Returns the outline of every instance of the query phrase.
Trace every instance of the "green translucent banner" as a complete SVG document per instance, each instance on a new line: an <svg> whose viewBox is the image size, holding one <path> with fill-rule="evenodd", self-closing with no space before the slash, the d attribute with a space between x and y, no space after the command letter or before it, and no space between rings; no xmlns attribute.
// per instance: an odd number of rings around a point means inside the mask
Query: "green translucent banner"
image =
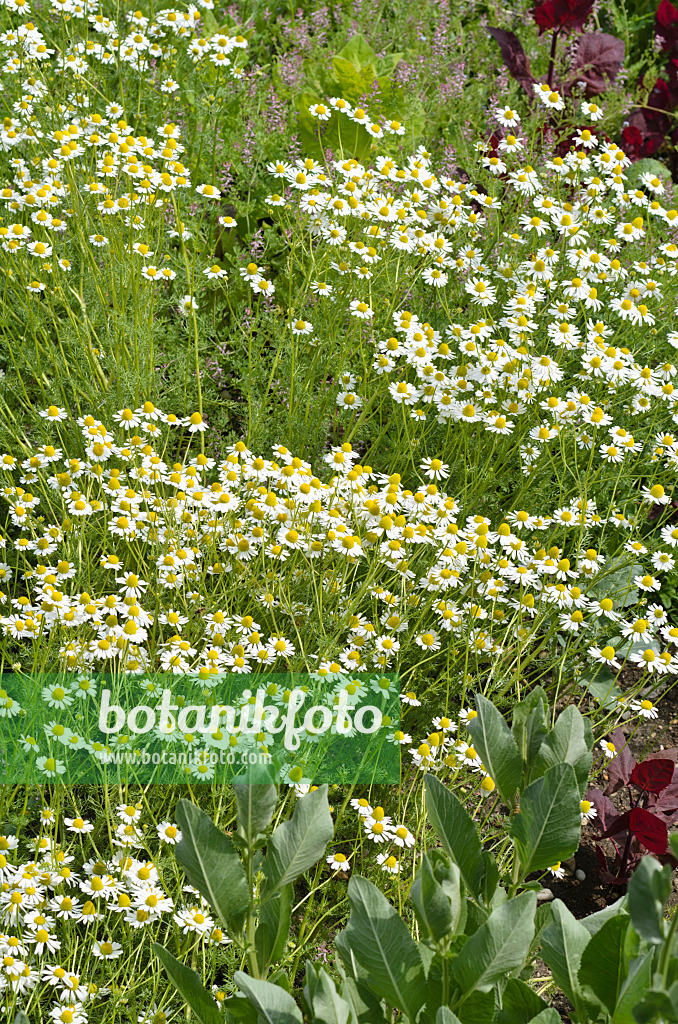
<svg viewBox="0 0 678 1024"><path fill-rule="evenodd" d="M61 783L72 784L114 784L125 782L172 784L233 782L234 778L295 784L302 787L324 783L398 784L400 777L400 698L398 677L391 675L223 674L206 678L168 674L73 674L3 675L0 693L0 782L12 784Z"/></svg>

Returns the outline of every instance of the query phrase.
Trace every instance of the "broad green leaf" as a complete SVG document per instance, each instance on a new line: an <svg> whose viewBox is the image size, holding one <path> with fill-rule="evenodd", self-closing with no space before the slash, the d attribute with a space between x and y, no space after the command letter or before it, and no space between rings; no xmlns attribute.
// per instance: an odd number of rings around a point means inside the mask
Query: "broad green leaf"
<svg viewBox="0 0 678 1024"><path fill-rule="evenodd" d="M496 905L496 899L505 891L498 887L499 881L499 871L496 860L493 854L488 851L483 850L481 854L480 863L480 873L481 883L480 898L485 905Z"/></svg>
<svg viewBox="0 0 678 1024"><path fill-rule="evenodd" d="M347 42L337 55L351 62L356 69L362 68L369 64L374 64L377 58L377 54L371 47L362 33L355 33Z"/></svg>
<svg viewBox="0 0 678 1024"><path fill-rule="evenodd" d="M14 1024L29 1024L29 1019L23 1011L19 1010L16 1014L14 1018Z"/></svg>
<svg viewBox="0 0 678 1024"><path fill-rule="evenodd" d="M536 1016L532 1018L529 1024L561 1024L561 1017L557 1010L553 1008L547 1008L543 1010Z"/></svg>
<svg viewBox="0 0 678 1024"><path fill-rule="evenodd" d="M292 818L275 829L267 845L266 856L263 862L263 870L266 881L266 898L283 886L293 881L315 864L323 855L328 842L332 838L334 829L327 799L327 784L309 793L297 801Z"/></svg>
<svg viewBox="0 0 678 1024"><path fill-rule="evenodd" d="M573 855L578 846L581 828L580 795L574 770L569 763L552 766L542 777L535 780L520 796L520 813L515 815L511 822L510 833L513 837L520 860L522 879L533 871L546 868Z"/></svg>
<svg viewBox="0 0 678 1024"><path fill-rule="evenodd" d="M448 899L452 910L452 929L453 933L463 934L470 902L466 895L461 878L461 873L457 865L446 858L443 864L441 852L441 861L433 864L434 876Z"/></svg>
<svg viewBox="0 0 678 1024"><path fill-rule="evenodd" d="M285 952L290 929L292 908L294 901L294 889L292 883L285 885L269 899L265 900L260 907L259 918L255 935L255 945L259 969L264 970L268 965L281 959Z"/></svg>
<svg viewBox="0 0 678 1024"><path fill-rule="evenodd" d="M464 995L464 999L474 991L487 992L510 972L523 965L534 931L534 920L536 909L536 893L526 892L509 900L491 913L487 920L469 939L452 965L452 972Z"/></svg>
<svg viewBox="0 0 678 1024"><path fill-rule="evenodd" d="M656 990L652 989L646 993L642 1001L637 1004L633 1012L633 1020L639 1024L656 1024L660 1021L670 1024L678 1024L678 1000L674 999L670 993L663 989Z"/></svg>
<svg viewBox="0 0 678 1024"><path fill-rule="evenodd" d="M629 965L628 975L624 982L616 1005L611 1024L635 1024L634 1009L641 1001L652 983L654 950L649 950L644 954L635 958Z"/></svg>
<svg viewBox="0 0 678 1024"><path fill-rule="evenodd" d="M334 72L343 96L350 99L356 99L372 88L373 83L376 77L374 66L371 64L358 68L350 61L342 57L334 56L332 60Z"/></svg>
<svg viewBox="0 0 678 1024"><path fill-rule="evenodd" d="M489 1021L493 1021L496 1008L496 1001L495 990L487 992L475 991L461 1004L456 1007L461 1024L488 1024Z"/></svg>
<svg viewBox="0 0 678 1024"><path fill-rule="evenodd" d="M609 709L613 707L618 707L618 698L622 696L622 692L616 681L616 676L607 667L601 667L591 676L584 674L579 681L579 685L585 688L593 697L602 709Z"/></svg>
<svg viewBox="0 0 678 1024"><path fill-rule="evenodd" d="M346 927L335 939L335 943L347 967L354 959L367 977L369 985L378 997L384 999L414 1021L426 998L426 979L422 960L418 948L405 923L378 888L361 876L351 876L348 887L350 914Z"/></svg>
<svg viewBox="0 0 678 1024"><path fill-rule="evenodd" d="M624 895L616 901L593 914L588 915L579 921L588 932L590 936L594 936L606 921L613 917L626 912L628 896Z"/></svg>
<svg viewBox="0 0 678 1024"><path fill-rule="evenodd" d="M435 1024L461 1024L459 1018L446 1006L440 1006L436 1014Z"/></svg>
<svg viewBox="0 0 678 1024"><path fill-rule="evenodd" d="M603 568L595 575L594 582L586 595L599 599L607 597L613 599L615 611L619 611L625 607L635 604L638 599L639 593L633 582L636 576L645 574L644 568L641 564L632 562L626 556L622 555L607 562Z"/></svg>
<svg viewBox="0 0 678 1024"><path fill-rule="evenodd" d="M493 908L486 909L480 905L470 900L468 902L466 918L464 930L464 934L470 937L487 921L489 914Z"/></svg>
<svg viewBox="0 0 678 1024"><path fill-rule="evenodd" d="M361 1024L384 1024L385 1020L384 1006L363 980L352 977L346 974L341 960L337 958L334 965L341 979L340 994L351 1007L352 1021ZM391 1020L386 1024L392 1024Z"/></svg>
<svg viewBox="0 0 678 1024"><path fill-rule="evenodd" d="M292 984L290 976L284 969L279 968L270 974L266 980L282 988L291 995L292 992Z"/></svg>
<svg viewBox="0 0 678 1024"><path fill-rule="evenodd" d="M237 992L228 999L225 1006L225 1014L227 1024L258 1024L259 1018L258 1013L255 1007L244 994Z"/></svg>
<svg viewBox="0 0 678 1024"><path fill-rule="evenodd" d="M647 856L641 860L630 881L628 888L628 909L633 926L641 937L650 943L660 945L664 940L665 931L664 920L664 907L672 888L671 878L672 874L670 865L661 866L655 858Z"/></svg>
<svg viewBox="0 0 678 1024"><path fill-rule="evenodd" d="M474 893L474 887L468 882L475 877L474 864L482 850L482 845L475 825L471 817L455 795L434 775L427 773L425 777L425 790L427 814L444 849L457 864L469 889Z"/></svg>
<svg viewBox="0 0 678 1024"><path fill-rule="evenodd" d="M469 892L477 899L482 897L486 904L490 900L497 886L499 875L493 858L483 850L474 822L457 797L432 774L426 773L425 786L427 814L444 850L459 867L462 878Z"/></svg>
<svg viewBox="0 0 678 1024"><path fill-rule="evenodd" d="M260 1024L302 1024L302 1015L295 1001L289 993L279 986L263 980L253 978L241 971L237 971L234 975L234 981L252 1004L256 1007Z"/></svg>
<svg viewBox="0 0 678 1024"><path fill-rule="evenodd" d="M625 951L626 936L630 921L626 915L618 915L609 919L590 940L582 954L579 972L579 981L581 986L588 986L611 1015L617 1003L621 989L627 974L628 967Z"/></svg>
<svg viewBox="0 0 678 1024"><path fill-rule="evenodd" d="M219 26L212 10L207 9L200 12L201 23L208 35L213 35L219 32Z"/></svg>
<svg viewBox="0 0 678 1024"><path fill-rule="evenodd" d="M551 905L549 901L538 905L537 912L535 916L535 934L531 948L531 952L536 952L541 943L541 935L545 928L550 924L552 916Z"/></svg>
<svg viewBox="0 0 678 1024"><path fill-rule="evenodd" d="M542 939L541 956L551 970L554 981L574 1006L580 1019L586 1019L586 1001L578 977L582 956L591 938L585 927L577 921L561 900L555 900L552 904L552 921L544 931Z"/></svg>
<svg viewBox="0 0 678 1024"><path fill-rule="evenodd" d="M536 687L527 697L515 706L513 712L511 731L520 752L524 767L530 768L548 731L546 716L548 709L548 702L545 692L542 687Z"/></svg>
<svg viewBox="0 0 678 1024"><path fill-rule="evenodd" d="M191 1010L199 1024L223 1024L222 1018L217 1005L211 994L205 988L198 975L175 958L165 949L157 943L153 943L152 947L155 954L163 965L171 981Z"/></svg>
<svg viewBox="0 0 678 1024"><path fill-rule="evenodd" d="M351 1008L348 1002L339 995L334 980L320 964L314 964L307 960L303 990L304 1000L310 1017L318 1024L347 1024L351 1016Z"/></svg>
<svg viewBox="0 0 678 1024"><path fill-rule="evenodd" d="M624 171L627 178L635 188L640 187L639 183L641 175L649 173L658 178L665 184L671 179L671 171L661 162L651 158L642 158L634 163Z"/></svg>
<svg viewBox="0 0 678 1024"><path fill-rule="evenodd" d="M549 1006L532 988L523 981L516 978L510 978L505 987L502 994L502 1008L497 1012L496 1024L529 1024L537 1014Z"/></svg>
<svg viewBox="0 0 678 1024"><path fill-rule="evenodd" d="M455 932L462 912L462 900L460 888L460 870L454 863L449 866L450 876L445 887L436 879L431 861L425 853L410 890L410 894L420 926L427 937L436 944Z"/></svg>
<svg viewBox="0 0 678 1024"><path fill-rule="evenodd" d="M404 53L393 53L377 59L375 62L375 68L379 78L390 78L397 66L405 55Z"/></svg>
<svg viewBox="0 0 678 1024"><path fill-rule="evenodd" d="M424 942L418 941L417 947L422 960L426 982L426 993L425 1006L420 1013L420 1020L423 1024L423 1017L429 1022L433 1019L438 1010L443 1004L443 966L445 961L442 955Z"/></svg>
<svg viewBox="0 0 678 1024"><path fill-rule="evenodd" d="M250 848L251 848L257 835L265 832L272 818L277 802L277 790L274 784L252 784L235 782L234 788L237 810L238 829Z"/></svg>
<svg viewBox="0 0 678 1024"><path fill-rule="evenodd" d="M591 749L593 742L589 724L584 719L575 705L569 704L559 716L554 726L542 744L535 762L535 774L543 774L550 767L564 763L570 764L574 769L580 792L583 796L586 787L592 761Z"/></svg>
<svg viewBox="0 0 678 1024"><path fill-rule="evenodd" d="M182 839L175 849L177 859L184 868L190 882L210 904L228 931L236 931L241 927L248 908L250 898L245 873L232 841L214 825L210 817L192 802L183 799L178 802L176 817L182 832Z"/></svg>
<svg viewBox="0 0 678 1024"><path fill-rule="evenodd" d="M489 774L495 782L497 789L505 804L512 809L515 802L515 796L522 777L522 760L518 747L504 718L495 706L480 694L475 697L477 717L466 723L473 740L473 744Z"/></svg>

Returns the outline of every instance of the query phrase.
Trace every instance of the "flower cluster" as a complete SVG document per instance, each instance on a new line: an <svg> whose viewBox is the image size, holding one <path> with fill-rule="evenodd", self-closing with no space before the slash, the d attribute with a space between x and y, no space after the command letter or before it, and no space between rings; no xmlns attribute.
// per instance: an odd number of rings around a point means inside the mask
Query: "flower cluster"
<svg viewBox="0 0 678 1024"><path fill-rule="evenodd" d="M678 212L662 206L663 183L648 171L634 192L623 173L628 161L622 151L587 131L580 148L549 161L541 174L529 165L507 173L507 192L526 211L517 217L521 229L507 237L498 252L488 253L484 236L492 233L488 217L498 218L503 200L470 183L438 179L421 149L401 167L382 155L371 168L352 160L335 160L331 172L312 161L270 166L299 197L299 228L319 237L313 271L328 281L320 293L332 304L345 303L349 315L366 321L375 352L372 373L357 377L350 366L341 369L337 405L352 412L371 409L382 394L385 379L390 399L419 424L463 425L512 438L526 476L534 473L536 462L549 463L554 444L571 452L592 451L602 473L643 453L675 472L676 364L663 360L659 345L649 362L645 335L634 330L654 326L657 308L676 273L678 247L672 239ZM374 302L353 279L366 281L372 295L392 278L394 266L408 260L416 279L437 290L447 321L424 321L414 312L399 307L376 323ZM494 157L482 161L492 173L506 174L506 166L494 167ZM471 245L454 242L461 230ZM668 332L668 343L674 347L678 333ZM297 317L309 334L313 324ZM385 337L390 319L393 336Z"/></svg>
<svg viewBox="0 0 678 1024"><path fill-rule="evenodd" d="M192 141L184 138L181 128L168 118L149 129L147 115L138 110L139 129L127 122L124 92L104 103L94 102L94 95L110 96L108 81L111 74L136 74L163 95L170 96L181 88L175 74L185 83L196 74L222 92L228 79L240 79L248 41L236 28L217 29L214 17L207 12L213 31L204 34L205 16L191 3L186 10L164 9L155 18L130 10L119 23L100 12L97 0L52 0L52 20L40 27L30 21L0 35L2 67L12 94L12 116L5 118L0 134L3 170L10 176L0 194L8 213L0 228L1 259L16 301L25 306L26 295L58 295L69 288L68 277L73 271L98 275L102 252L109 249L124 261L139 287L146 282L170 283L178 275L162 248L186 242L193 235L176 214L183 194L201 204L221 198L217 185L191 180ZM191 290L190 301L198 283L184 265L179 267ZM31 10L26 2L19 6L5 4L26 16ZM70 25L64 46L57 26ZM164 232L157 230L164 216L169 217Z"/></svg>
<svg viewBox="0 0 678 1024"><path fill-rule="evenodd" d="M230 942L219 927L209 906L192 886L178 887L159 865L162 846L173 847L181 838L181 831L169 820L153 826L154 837L142 819L142 804L119 805L115 812L110 856L100 856L88 838L96 826L80 815L62 817L46 804L40 812L37 835L0 834L0 875L3 884L0 899L0 992L23 1003L38 999L55 1024L85 1024L101 1001L111 997L106 974L108 961L120 960L132 964L162 923L176 927L189 947L224 946ZM68 948L73 931L77 933L82 954L77 965L61 958L62 947ZM154 1007L138 1018L141 1023L158 1020ZM73 852L75 838L89 851L84 859Z"/></svg>
<svg viewBox="0 0 678 1024"><path fill-rule="evenodd" d="M459 502L431 482L414 491L404 487L399 474L383 476L362 463L349 443L333 447L325 458L326 481L280 444L273 460L254 455L239 441L220 465L202 453L172 461L166 454L192 427L205 427L198 413L184 419L162 413L149 401L137 410L121 409L112 425L86 414L74 420L59 406L45 410L46 431L78 427L81 440L77 457L56 442L1 455L2 495L8 509L2 572L3 631L18 647L46 653L65 670L191 673L207 683L223 673L302 669L327 675L399 669L409 658L444 659L455 642L472 650L474 666L494 660L517 639L527 646L556 631L574 647L580 635L594 660L619 668L611 638L642 643L657 656L642 663L667 672L675 667L671 646L678 634L657 598L663 573L672 566L678 530L669 523L652 555L639 536L643 517L630 518L615 506L601 512L593 499L578 499L537 517L519 509L494 526L487 517L462 511ZM582 548L580 538L611 529L628 534L620 555L610 561L595 547ZM77 565L83 539L87 545L90 583L84 590ZM321 592L325 636L308 624ZM429 476L444 474L443 464L431 459L424 466Z"/></svg>

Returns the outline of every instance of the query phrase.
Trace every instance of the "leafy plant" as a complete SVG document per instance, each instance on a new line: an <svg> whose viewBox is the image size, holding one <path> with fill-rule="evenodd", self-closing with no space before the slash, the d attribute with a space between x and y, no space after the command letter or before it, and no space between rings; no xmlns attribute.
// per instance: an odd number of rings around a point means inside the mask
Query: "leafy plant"
<svg viewBox="0 0 678 1024"><path fill-rule="evenodd" d="M569 705L558 717L551 728L548 723L548 704L545 692L539 686L514 707L511 729L496 707L480 694L476 698L476 717L466 722L478 755L496 785L499 795L511 814L508 827L513 853L512 860L502 864L504 881L511 896L524 885L528 875L548 868L573 855L579 842L581 815L580 805L591 765L593 740L589 724L574 705ZM486 907L492 899L499 881L495 861L483 848L474 826L456 797L431 774L426 781L428 813L445 850L458 866L470 895Z"/></svg>
<svg viewBox="0 0 678 1024"><path fill-rule="evenodd" d="M337 982L322 966L307 961L302 1000L306 1018L315 1024L331 1021L391 1021L395 1010L401 1020L455 1024L489 1021L506 1024L557 1024L561 1017L525 982L530 976L529 960L537 948L552 972L553 981L574 1006L571 1019L579 1024L678 1020L678 960L673 951L676 917L669 923L663 917L671 885L671 870L652 857L644 858L629 887L628 896L579 922L560 900L536 912L536 895L528 892L509 898L502 888L497 889L484 915L464 897L464 884L452 860L439 851L425 855L411 891L422 938L416 942L403 919L374 885L359 876L349 881L350 916L346 927L335 940L340 959ZM234 978L249 1003L249 1012L241 1005L232 1013L233 1000L226 1007L232 1020L302 1022L302 1014L291 995L276 985L237 973Z"/></svg>
<svg viewBox="0 0 678 1024"><path fill-rule="evenodd" d="M541 35L548 30L551 34L548 69L545 80L549 86L557 87L565 95L569 95L576 84L583 85L587 97L598 95L606 90L611 82L615 80L623 62L625 47L622 40L603 32L593 32L582 35L571 59L570 74L561 82L555 76L557 46L560 35L573 31L581 32L593 8L592 0L545 0L533 8L531 13ZM488 26L488 31L499 44L504 62L511 75L520 85L532 100L538 80L533 75L521 42L514 32Z"/></svg>
<svg viewBox="0 0 678 1024"><path fill-rule="evenodd" d="M676 861L669 847L668 826L678 820L678 773L675 749L661 751L638 763L630 753L627 742L620 728L611 735L617 752L607 767L609 780L606 789L592 788L585 795L597 812L592 824L601 832L596 853L603 881L618 885L626 885L647 851L653 853L661 863L676 866ZM613 869L611 869L601 844L603 839L609 839L614 849ZM621 810L613 803L609 796L623 792L626 796L629 807Z"/></svg>
<svg viewBox="0 0 678 1024"><path fill-rule="evenodd" d="M632 1021L640 1022L678 1021L678 960L673 950L677 915L668 923L664 918L664 908L671 890L671 869L653 857L644 857L630 882L627 895L599 912L577 921L561 901L557 900L552 904L552 918L543 933L540 955L552 971L553 980L574 1006L572 1020L578 1023Z"/></svg>
<svg viewBox="0 0 678 1024"><path fill-rule="evenodd" d="M431 773L424 781L428 816L442 847L423 854L410 894L420 933L419 942L380 890L365 878L353 876L348 884L349 919L335 941L343 967L339 987L322 968L307 963L304 1000L310 1019L361 1020L388 1020L393 1008L409 1020L472 1021L499 1009L507 983L530 1006L530 1018L549 1024L548 1008L518 977L531 955L535 936L545 921L537 916L536 892L537 884L526 877L572 855L579 841L581 796L591 763L592 735L580 712L571 705L549 726L546 694L539 687L515 707L511 729L497 709L482 696L476 696L476 714L467 724L478 751L512 817L508 828L514 856L498 858L483 848L475 823L459 799ZM231 839L214 827L208 816L192 803L181 801L176 815L183 835L176 854L190 881L210 903L224 928L241 949L250 974L238 973L234 977L244 997L228 1002L232 1020L300 1020L298 1008L286 990L291 985L280 972L269 985L265 979L287 943L294 881L321 857L333 832L325 786L297 801L292 819L266 835L275 806L275 786L236 785L238 833ZM213 1002L193 973L157 944L155 950L175 985L202 1024L212 1024Z"/></svg>
<svg viewBox="0 0 678 1024"><path fill-rule="evenodd" d="M350 38L343 48L329 59L329 69L322 67L315 75L310 73L306 90L295 98L301 141L305 152L320 156L327 147L347 157L355 157L361 160L367 159L373 140L363 124L353 123L348 130L337 110L332 110L328 103L329 96L338 97L357 107L369 96L372 115L390 120L402 117L403 89L395 87L392 79L393 73L404 55L398 52L379 57L360 32ZM311 114L309 108L320 101L325 104L329 119L323 123Z"/></svg>
<svg viewBox="0 0 678 1024"><path fill-rule="evenodd" d="M176 848L176 855L190 882L210 904L224 929L241 950L253 979L265 978L286 947L291 921L293 883L319 860L334 832L327 797L327 785L314 790L297 802L292 817L267 834L277 801L276 786L265 783L239 783L234 786L237 806L237 831L231 838L217 828L206 813L190 801L180 800L176 811L183 838ZM156 943L153 948L175 986L203 1024L210 1024L216 1005L195 974Z"/></svg>
<svg viewBox="0 0 678 1024"><path fill-rule="evenodd" d="M622 143L626 152L636 160L650 157L662 149L667 141L675 144L677 137L674 120L674 112L678 103L678 10L667 0L660 0L654 20L654 32L655 48L665 56L665 75L657 77L649 92L646 103L633 109L622 132Z"/></svg>
<svg viewBox="0 0 678 1024"><path fill-rule="evenodd" d="M513 855L496 854L485 849L473 819L458 798L432 772L425 776L426 811L440 845L423 852L409 895L418 927L416 938L406 920L371 881L354 874L348 884L349 917L335 941L338 957L333 973L307 959L300 1008L292 993L293 980L281 970L267 977L288 938L294 881L320 858L333 831L325 786L299 799L291 819L267 834L276 804L275 786L237 784L237 833L231 838L216 829L207 815L191 803L181 800L177 815L183 835L176 858L240 948L249 970L234 973L240 993L226 1002L228 1024L301 1024L305 1016L313 1024L377 1024L398 1019L419 1024L472 1024L482 1020L499 1024L557 1024L558 1014L527 984L537 949L551 970L553 981L572 1003L576 1023L678 1020L678 961L672 950L677 917L668 925L663 912L671 887L671 854L642 858L626 895L609 907L578 922L560 900L538 910L530 874L574 853L580 831L580 800L591 764L592 731L572 704L550 724L545 692L538 687L515 706L511 728L493 705L480 695L466 725L510 815L508 829ZM638 765L623 746L611 765L609 792L633 785L655 809L660 796L674 786L675 757L650 758ZM218 1007L194 973L156 944L155 952L200 1024L218 1024ZM670 813L662 806L653 818Z"/></svg>

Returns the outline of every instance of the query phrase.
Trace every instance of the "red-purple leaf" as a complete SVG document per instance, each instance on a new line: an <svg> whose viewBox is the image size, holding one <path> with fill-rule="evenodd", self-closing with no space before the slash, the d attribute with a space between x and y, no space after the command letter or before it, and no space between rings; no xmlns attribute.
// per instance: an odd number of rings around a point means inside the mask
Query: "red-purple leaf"
<svg viewBox="0 0 678 1024"><path fill-rule="evenodd" d="M536 6L531 12L534 20L538 27L540 36L544 31L553 30L560 28L561 9L564 5L557 0L544 0L546 1Z"/></svg>
<svg viewBox="0 0 678 1024"><path fill-rule="evenodd" d="M534 7L531 13L539 29L539 35L548 30L580 30L593 9L593 0L546 0Z"/></svg>
<svg viewBox="0 0 678 1024"><path fill-rule="evenodd" d="M570 81L584 82L587 96L593 96L604 92L615 79L621 67L625 53L625 45L623 41L609 34L600 32L591 32L581 36L573 64L574 74Z"/></svg>
<svg viewBox="0 0 678 1024"><path fill-rule="evenodd" d="M609 778L608 785L605 790L606 794L612 794L628 784L630 778L636 762L629 749L626 737L621 729L617 728L611 735L611 739L617 751L616 755L609 763L607 767Z"/></svg>
<svg viewBox="0 0 678 1024"><path fill-rule="evenodd" d="M628 814L629 827L634 836L651 852L657 854L663 854L667 853L668 833L666 824L655 815L642 808L633 808Z"/></svg>
<svg viewBox="0 0 678 1024"><path fill-rule="evenodd" d="M609 870L606 858L601 848L597 845L595 848L595 854L598 864L601 881L605 884L624 884L629 880L626 877L622 878L613 875Z"/></svg>
<svg viewBox="0 0 678 1024"><path fill-rule="evenodd" d="M674 764L670 759L649 759L636 765L630 777L630 783L645 792L659 794L671 783L674 771Z"/></svg>
<svg viewBox="0 0 678 1024"><path fill-rule="evenodd" d="M637 109L631 113L628 126L624 128L621 134L622 148L634 161L650 156L659 150L665 140L666 131L655 130L649 126L643 112Z"/></svg>
<svg viewBox="0 0 678 1024"><path fill-rule="evenodd" d="M666 28L678 22L678 10L667 0L661 0L656 13L656 25L658 29Z"/></svg>
<svg viewBox="0 0 678 1024"><path fill-rule="evenodd" d="M628 831L630 827L630 812L628 811L623 814L619 815L615 818L611 820L604 832L602 832L602 838L610 838L617 835L622 832Z"/></svg>
<svg viewBox="0 0 678 1024"><path fill-rule="evenodd" d="M532 87L535 81L530 69L529 62L519 39L513 32L488 26L488 31L498 43L504 63L512 76L521 86L531 99L534 95Z"/></svg>
<svg viewBox="0 0 678 1024"><path fill-rule="evenodd" d="M670 51L678 40L678 12L674 6L667 0L662 0L656 13L655 26L655 35L659 37L663 40L662 49L666 52Z"/></svg>
<svg viewBox="0 0 678 1024"><path fill-rule="evenodd" d="M592 820L592 824L601 834L618 816L619 812L611 800L598 789L590 789L586 792L585 799L591 803L597 812L596 816Z"/></svg>
<svg viewBox="0 0 678 1024"><path fill-rule="evenodd" d="M675 768L678 752L678 748L672 747L649 753L645 759L646 760L667 759L671 761Z"/></svg>
<svg viewBox="0 0 678 1024"><path fill-rule="evenodd" d="M678 817L678 781L675 780L676 772L674 769L674 777L669 786L664 789L661 793L654 801L650 798L652 812L658 815L668 824L672 824Z"/></svg>

